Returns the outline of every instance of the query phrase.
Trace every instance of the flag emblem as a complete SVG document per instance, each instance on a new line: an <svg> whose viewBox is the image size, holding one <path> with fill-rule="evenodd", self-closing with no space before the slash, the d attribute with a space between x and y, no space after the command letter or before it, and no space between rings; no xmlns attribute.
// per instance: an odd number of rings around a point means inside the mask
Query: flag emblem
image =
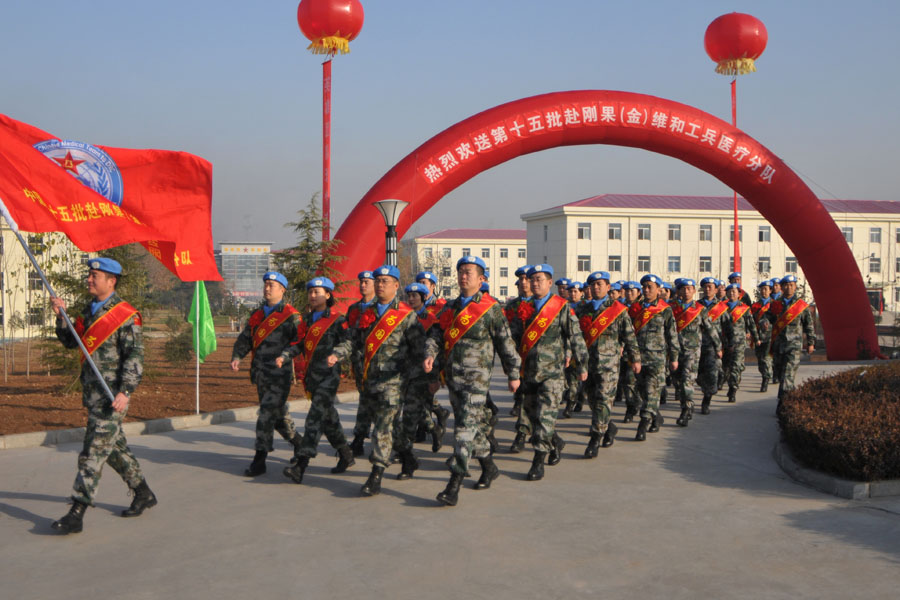
<svg viewBox="0 0 900 600"><path fill-rule="evenodd" d="M77 179L84 185L106 198L117 206L121 206L123 198L123 182L121 174L115 162L106 152L99 148L90 144L77 141L52 139L37 143L34 147Z"/></svg>

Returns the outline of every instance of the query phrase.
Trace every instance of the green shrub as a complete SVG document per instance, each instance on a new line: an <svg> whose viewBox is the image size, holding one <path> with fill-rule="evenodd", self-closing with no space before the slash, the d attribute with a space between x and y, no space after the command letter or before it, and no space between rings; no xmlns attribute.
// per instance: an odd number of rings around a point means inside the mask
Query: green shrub
<svg viewBox="0 0 900 600"><path fill-rule="evenodd" d="M862 367L806 382L788 395L777 411L783 439L796 457L807 466L842 478L859 481L870 481L900 478L900 362L895 361L881 365Z"/></svg>

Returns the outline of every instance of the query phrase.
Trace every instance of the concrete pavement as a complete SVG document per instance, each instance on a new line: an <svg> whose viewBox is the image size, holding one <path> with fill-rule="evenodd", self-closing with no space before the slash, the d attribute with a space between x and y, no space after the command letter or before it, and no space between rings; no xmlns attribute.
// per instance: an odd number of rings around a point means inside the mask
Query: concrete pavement
<svg viewBox="0 0 900 600"><path fill-rule="evenodd" d="M489 491L470 489L479 472L476 463L455 508L439 507L433 497L445 487L451 434L436 456L425 443L415 447L422 467L410 481L396 481L397 465L387 471L381 496L361 499L357 493L370 468L364 458L342 476L328 473L336 460L324 440L300 487L281 476L290 457L287 444L278 439L265 476L252 480L240 475L252 456L252 420L129 438L160 504L134 520L117 516L129 502L124 485L110 468L104 474L96 507L88 510L83 534L56 536L49 524L64 514L80 444L0 451L0 583L3 598L94 598L114 595L129 598L245 598L290 594L299 598L351 598L376 595L393 598L555 598L650 595L665 598L895 598L900 581L900 498L845 500L818 492L787 478L771 457L777 438L774 392L758 394L759 376L750 364L736 405L717 395L711 416L697 415L686 430L673 424L678 408L671 402L662 408L667 424L644 443L632 442L636 424L621 425L618 441L594 460L582 459L590 419L586 412L560 422L560 432L568 442L562 463L548 468L543 482L524 482L532 454L507 455L513 424L503 377L495 377L493 391L501 410L499 466L502 474ZM801 377L813 377L845 366L826 363L802 363ZM346 432L352 427L356 404L341 404L340 413ZM617 406L613 416L620 423L624 408ZM292 413L300 425L305 413Z"/></svg>

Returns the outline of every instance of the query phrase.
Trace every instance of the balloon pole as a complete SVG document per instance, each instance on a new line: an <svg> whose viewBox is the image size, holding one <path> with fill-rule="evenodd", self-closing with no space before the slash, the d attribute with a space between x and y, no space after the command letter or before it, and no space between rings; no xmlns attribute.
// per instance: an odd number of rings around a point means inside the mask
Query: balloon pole
<svg viewBox="0 0 900 600"><path fill-rule="evenodd" d="M740 233L738 222L738 194L734 190L734 267L733 272L741 272L740 247ZM732 124L736 128L737 110L736 87L736 76L731 83L731 102Z"/></svg>
<svg viewBox="0 0 900 600"><path fill-rule="evenodd" d="M323 64L323 173L322 196L322 210L323 222L322 241L327 242L330 238L330 166L331 144L330 134L331 114L331 66L332 60L330 56Z"/></svg>

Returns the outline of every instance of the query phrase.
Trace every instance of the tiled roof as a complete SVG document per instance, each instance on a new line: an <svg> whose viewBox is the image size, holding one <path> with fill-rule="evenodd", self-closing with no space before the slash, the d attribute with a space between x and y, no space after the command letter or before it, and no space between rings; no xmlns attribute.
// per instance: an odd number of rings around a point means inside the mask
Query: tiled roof
<svg viewBox="0 0 900 600"><path fill-rule="evenodd" d="M436 232L416 237L416 239L474 239L497 240L525 240L527 237L527 231L523 229L445 229Z"/></svg>
<svg viewBox="0 0 900 600"><path fill-rule="evenodd" d="M679 196L620 194L604 194L569 203L559 206L572 207L640 208L683 210L733 210L733 196ZM823 199L822 203L829 212L860 213L900 213L900 202L871 200L837 200ZM739 210L755 210L751 204L743 198L739 198L738 203Z"/></svg>

